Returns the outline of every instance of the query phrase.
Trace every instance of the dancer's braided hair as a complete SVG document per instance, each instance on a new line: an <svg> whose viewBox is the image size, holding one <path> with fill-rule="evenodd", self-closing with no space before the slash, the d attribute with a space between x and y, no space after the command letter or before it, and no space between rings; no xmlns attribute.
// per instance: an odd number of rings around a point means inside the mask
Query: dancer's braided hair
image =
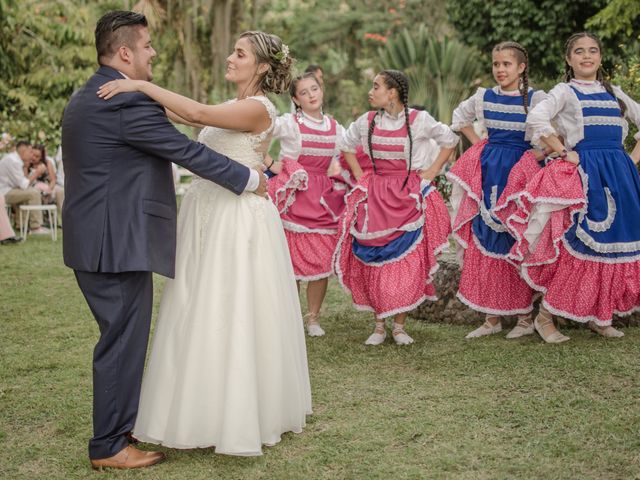
<svg viewBox="0 0 640 480"><path fill-rule="evenodd" d="M409 139L409 158L408 171L402 189L406 186L411 171L412 161L412 156L413 142L410 124L408 104L409 84L408 78L403 72L396 70L383 70L378 74L383 78L385 85L388 89L394 89L398 92L399 100L402 104L404 109L406 127ZM380 109L373 117L369 124L368 133L368 140L369 152L374 168L375 173L376 169L372 146L372 136L374 129L376 116L382 112Z"/></svg>
<svg viewBox="0 0 640 480"><path fill-rule="evenodd" d="M564 81L569 82L574 76L573 70L566 60L571 56L571 51L575 43L581 38L589 38L595 41L597 44L602 56L602 43L598 36L589 32L579 32L570 36L565 43L565 68ZM602 84L606 91L616 99L619 105L621 112L621 116L624 116L626 110L626 106L622 100L616 96L609 81L605 78L602 66L600 65L598 69L596 79Z"/></svg>
<svg viewBox="0 0 640 480"><path fill-rule="evenodd" d="M529 101L529 83L528 74L529 62L527 50L523 46L516 42L512 41L506 41L498 44L493 48L493 52L496 52L508 49L514 52L518 65L522 63L526 66L520 76L519 91L522 96L525 113L528 113Z"/></svg>

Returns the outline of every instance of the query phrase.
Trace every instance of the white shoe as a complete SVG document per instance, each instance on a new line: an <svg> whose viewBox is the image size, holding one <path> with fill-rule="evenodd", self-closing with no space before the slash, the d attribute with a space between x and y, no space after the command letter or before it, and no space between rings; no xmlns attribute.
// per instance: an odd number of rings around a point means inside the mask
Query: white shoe
<svg viewBox="0 0 640 480"><path fill-rule="evenodd" d="M371 334L365 342L365 345L374 345L374 346L382 344L386 340L386 335L385 322L376 322L376 326L373 333Z"/></svg>
<svg viewBox="0 0 640 480"><path fill-rule="evenodd" d="M534 325L535 329L541 337L546 343L562 343L571 339L566 336L557 330L553 322L552 318L548 318L540 312L534 321ZM545 330L548 324L553 325L553 331L545 336Z"/></svg>
<svg viewBox="0 0 640 480"><path fill-rule="evenodd" d="M501 321L495 325L491 325L489 322L485 321L481 326L466 335L466 339L476 338L493 334L498 333L502 331L502 326Z"/></svg>
<svg viewBox="0 0 640 480"><path fill-rule="evenodd" d="M404 325L401 325L394 323L392 332L394 340L397 345L408 345L414 343L414 340L408 335L404 329Z"/></svg>
<svg viewBox="0 0 640 480"><path fill-rule="evenodd" d="M525 321L526 320L519 319L516 325L506 336L507 339L521 338L520 337L533 334L535 332L535 328L532 320L530 323Z"/></svg>
<svg viewBox="0 0 640 480"><path fill-rule="evenodd" d="M319 314L315 313L307 313L304 317L306 321L307 334L311 337L317 337L324 336L325 332L322 328L318 322L318 318Z"/></svg>
<svg viewBox="0 0 640 480"><path fill-rule="evenodd" d="M40 227L36 229L30 231L29 234L36 235L49 235L51 234L51 230L47 228L44 227Z"/></svg>
<svg viewBox="0 0 640 480"><path fill-rule="evenodd" d="M625 335L622 331L618 330L611 326L598 326L594 321L588 321L588 328L594 332L604 337L611 338L619 338Z"/></svg>

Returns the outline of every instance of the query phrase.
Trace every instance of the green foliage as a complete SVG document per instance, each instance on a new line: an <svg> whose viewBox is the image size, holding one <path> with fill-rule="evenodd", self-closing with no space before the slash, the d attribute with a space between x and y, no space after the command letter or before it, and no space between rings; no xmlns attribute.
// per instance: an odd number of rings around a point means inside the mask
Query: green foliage
<svg viewBox="0 0 640 480"><path fill-rule="evenodd" d="M49 142L55 144L59 143L59 123L66 101L76 88L81 85L95 68L95 50L92 45L91 30L85 28L91 17L89 7L73 5L71 1L0 0L0 68L4 74L0 78L0 122L3 131L10 132L14 137Z"/></svg>
<svg viewBox="0 0 640 480"><path fill-rule="evenodd" d="M623 91L636 101L640 100L640 55L636 49L632 51L624 47L623 51L625 60L615 66L614 73L610 81L615 85L619 85ZM629 134L626 139L625 144L626 150L631 151L634 147L637 141L632 137L639 129L630 122Z"/></svg>
<svg viewBox="0 0 640 480"><path fill-rule="evenodd" d="M587 27L598 32L602 39L607 40L616 40L623 41L624 39L633 38L638 39L638 33L640 29L640 2L637 0L610 0L605 7L587 22Z"/></svg>
<svg viewBox="0 0 640 480"><path fill-rule="evenodd" d="M343 123L349 123L354 117L367 110L367 95L375 69L380 67L377 58L377 50L381 45L396 38L406 28L410 28L418 17L438 34L449 33L450 29L446 21L446 13L442 3L434 0L406 0L402 1L372 0L355 0L347 2L342 0L286 1L270 1L258 17L257 27L278 34L290 46L293 56L297 58L299 70L303 70L310 63L321 64L325 71L325 109Z"/></svg>
<svg viewBox="0 0 640 480"><path fill-rule="evenodd" d="M528 50L532 72L533 79L557 78L563 69L564 45L566 38L575 32L584 30L585 22L595 14L606 4L606 0L498 0L491 2L484 0L447 0L447 9L450 21L457 30L462 41L481 50L487 60L494 45L500 42L510 40L519 42Z"/></svg>
<svg viewBox="0 0 640 480"><path fill-rule="evenodd" d="M484 69L478 58L477 51L473 48L446 37L439 39L430 33L426 25L419 25L417 29L405 29L378 50L380 62L385 68L391 68L403 71L408 76L410 84L410 103L423 105L432 116L447 124L451 123L453 111L461 101L468 97L477 87L481 81Z"/></svg>

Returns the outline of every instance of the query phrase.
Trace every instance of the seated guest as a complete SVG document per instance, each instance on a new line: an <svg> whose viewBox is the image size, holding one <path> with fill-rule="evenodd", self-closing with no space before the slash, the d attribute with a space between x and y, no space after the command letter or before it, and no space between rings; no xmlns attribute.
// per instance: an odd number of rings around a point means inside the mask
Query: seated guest
<svg viewBox="0 0 640 480"><path fill-rule="evenodd" d="M10 222L9 217L6 211L4 197L0 194L0 245L13 244L17 243L22 239L16 236Z"/></svg>
<svg viewBox="0 0 640 480"><path fill-rule="evenodd" d="M56 166L53 160L46 155L46 150L44 145L35 145L32 149L32 161L29 173L39 165L44 165L46 169L44 173L37 178L34 187L42 192L42 204L49 204L56 203L59 220L61 215L62 204L64 200L64 188L57 184L57 177Z"/></svg>
<svg viewBox="0 0 640 480"><path fill-rule="evenodd" d="M24 169L28 168L32 160L31 146L28 142L19 141L16 146L16 150L4 156L0 162L0 193L7 204L12 206L14 210L14 222L18 222L19 214L19 205L23 204L32 205L41 205L41 195L39 191L31 186L36 181L37 177L43 174L46 168L42 165L37 166L31 174L25 176ZM46 234L50 231L42 227L42 212L37 210L30 213L29 230L34 234Z"/></svg>

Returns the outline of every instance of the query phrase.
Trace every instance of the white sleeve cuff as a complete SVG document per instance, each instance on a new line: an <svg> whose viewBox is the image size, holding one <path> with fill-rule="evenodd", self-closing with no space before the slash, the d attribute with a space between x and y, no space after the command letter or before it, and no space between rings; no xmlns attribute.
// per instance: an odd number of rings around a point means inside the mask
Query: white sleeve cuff
<svg viewBox="0 0 640 480"><path fill-rule="evenodd" d="M258 188L259 184L259 177L260 173L254 169L250 169L250 175L247 184L244 189L244 191L253 192Z"/></svg>

